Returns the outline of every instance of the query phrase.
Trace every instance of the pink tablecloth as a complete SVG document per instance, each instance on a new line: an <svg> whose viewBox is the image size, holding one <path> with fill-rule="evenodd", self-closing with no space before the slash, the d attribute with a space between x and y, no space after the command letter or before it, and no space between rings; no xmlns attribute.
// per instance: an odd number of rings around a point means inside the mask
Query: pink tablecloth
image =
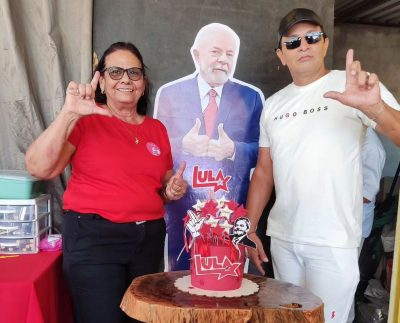
<svg viewBox="0 0 400 323"><path fill-rule="evenodd" d="M56 323L63 322L68 323L73 322L71 304L62 272L62 254L59 250L55 252L42 252L35 254L20 255L16 257L8 258L0 254L0 322L15 323Z"/></svg>

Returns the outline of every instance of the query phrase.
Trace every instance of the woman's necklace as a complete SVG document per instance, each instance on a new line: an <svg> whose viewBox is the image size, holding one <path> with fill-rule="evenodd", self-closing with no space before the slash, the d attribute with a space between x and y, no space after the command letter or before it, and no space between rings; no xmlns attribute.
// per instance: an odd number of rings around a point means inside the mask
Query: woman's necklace
<svg viewBox="0 0 400 323"><path fill-rule="evenodd" d="M107 107L114 116L122 123L124 128L129 132L129 135L131 135L131 131L127 125L124 123L128 121L123 120L127 118L127 117L131 117L134 115L135 111L133 111L128 115L122 115L118 112L112 108L110 106L106 105ZM128 123L135 126L135 129L133 134L134 140L134 142L136 145L140 143L139 137L137 133L137 126L140 124Z"/></svg>

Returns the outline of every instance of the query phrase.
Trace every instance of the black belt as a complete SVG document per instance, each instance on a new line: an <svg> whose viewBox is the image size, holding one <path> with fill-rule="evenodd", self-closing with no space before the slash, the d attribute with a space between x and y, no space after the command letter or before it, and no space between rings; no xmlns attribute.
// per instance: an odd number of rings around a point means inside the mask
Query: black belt
<svg viewBox="0 0 400 323"><path fill-rule="evenodd" d="M70 215L77 217L78 219L91 220L101 220L113 222L97 214L89 213L80 213L75 211L69 210L65 210L64 213L68 213L68 216L72 216ZM126 223L134 223L137 225L143 224L147 222L148 221L134 221Z"/></svg>

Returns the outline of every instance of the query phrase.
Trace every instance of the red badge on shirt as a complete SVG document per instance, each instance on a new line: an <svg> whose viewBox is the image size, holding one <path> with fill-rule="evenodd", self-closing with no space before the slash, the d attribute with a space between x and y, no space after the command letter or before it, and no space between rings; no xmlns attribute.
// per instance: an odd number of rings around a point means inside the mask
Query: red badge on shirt
<svg viewBox="0 0 400 323"><path fill-rule="evenodd" d="M146 145L147 148L150 153L155 156L160 156L161 152L160 148L155 144L151 142L148 142Z"/></svg>

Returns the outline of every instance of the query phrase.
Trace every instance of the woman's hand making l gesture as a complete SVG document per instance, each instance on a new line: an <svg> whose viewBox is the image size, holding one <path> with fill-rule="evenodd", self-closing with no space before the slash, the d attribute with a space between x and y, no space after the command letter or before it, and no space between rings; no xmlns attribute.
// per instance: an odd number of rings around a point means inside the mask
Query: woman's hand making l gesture
<svg viewBox="0 0 400 323"><path fill-rule="evenodd" d="M64 105L57 117L47 129L32 143L27 152L25 158L26 167L30 173L39 178L46 179L50 179L60 174L69 162L71 157L75 151L75 147L67 140L77 121L83 116L95 114L107 116L111 117L111 113L106 109L99 108L95 102L95 92L101 74L97 71L89 84L82 84L70 82L66 91L66 96Z"/></svg>
<svg viewBox="0 0 400 323"><path fill-rule="evenodd" d="M111 117L112 116L109 110L100 108L96 105L95 100L95 92L100 78L100 74L97 70L89 84L82 84L74 82L70 82L67 88L66 93L66 97L64 107L67 111L77 114L78 116L82 116L96 114L107 116Z"/></svg>

